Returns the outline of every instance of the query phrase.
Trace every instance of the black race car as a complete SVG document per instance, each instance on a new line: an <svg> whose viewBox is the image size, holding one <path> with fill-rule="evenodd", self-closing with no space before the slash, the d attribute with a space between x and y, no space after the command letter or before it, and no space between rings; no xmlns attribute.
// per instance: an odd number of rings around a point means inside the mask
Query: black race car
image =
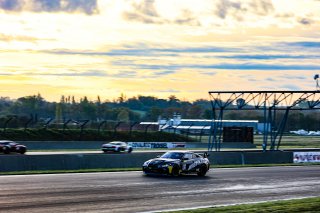
<svg viewBox="0 0 320 213"><path fill-rule="evenodd" d="M0 140L0 152L3 152L5 154L9 154L10 152L14 152L18 153L23 154L27 151L27 147L23 145L12 141L6 140Z"/></svg>
<svg viewBox="0 0 320 213"><path fill-rule="evenodd" d="M200 176L205 176L210 167L210 163L207 157L207 153L204 153L204 155L197 154L193 152L187 151L170 151L157 158L149 160L144 163L142 167L143 172L147 175L156 174L178 176L181 174L187 174L194 173Z"/></svg>

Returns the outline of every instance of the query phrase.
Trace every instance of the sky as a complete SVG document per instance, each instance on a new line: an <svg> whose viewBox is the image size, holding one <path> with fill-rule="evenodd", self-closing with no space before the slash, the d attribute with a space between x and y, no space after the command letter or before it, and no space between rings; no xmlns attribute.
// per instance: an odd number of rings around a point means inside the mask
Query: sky
<svg viewBox="0 0 320 213"><path fill-rule="evenodd" d="M127 98L140 95L167 98L172 94L181 100L209 99L208 91L271 90L315 90L316 86L313 76L320 73L320 0L134 0L0 0L0 96L15 99L21 97L40 93L46 100L57 101L64 95L79 98L85 96L94 101L99 95L102 100L112 100L124 94Z"/></svg>

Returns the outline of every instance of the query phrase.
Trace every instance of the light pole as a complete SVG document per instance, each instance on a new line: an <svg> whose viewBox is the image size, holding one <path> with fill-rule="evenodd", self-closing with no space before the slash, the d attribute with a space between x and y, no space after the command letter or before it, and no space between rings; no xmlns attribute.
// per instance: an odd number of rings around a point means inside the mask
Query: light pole
<svg viewBox="0 0 320 213"><path fill-rule="evenodd" d="M319 74L317 74L314 76L314 80L316 81L316 90L319 91L320 91L319 79L318 81L319 77Z"/></svg>

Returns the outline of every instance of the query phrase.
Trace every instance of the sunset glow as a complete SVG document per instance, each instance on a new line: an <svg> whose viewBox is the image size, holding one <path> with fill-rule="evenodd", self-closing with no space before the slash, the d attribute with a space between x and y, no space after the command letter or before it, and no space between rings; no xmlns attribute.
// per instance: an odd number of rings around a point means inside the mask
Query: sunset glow
<svg viewBox="0 0 320 213"><path fill-rule="evenodd" d="M93 100L99 95L103 100L117 98L122 92L128 97L140 95L150 95L162 98L174 95L181 99L193 100L201 98L208 98L208 91L219 90L315 90L314 74L320 73L320 0L303 1L299 0L147 0L140 1L128 0L0 0L0 96L14 98L40 93L46 100L58 101L62 95L87 96Z"/></svg>

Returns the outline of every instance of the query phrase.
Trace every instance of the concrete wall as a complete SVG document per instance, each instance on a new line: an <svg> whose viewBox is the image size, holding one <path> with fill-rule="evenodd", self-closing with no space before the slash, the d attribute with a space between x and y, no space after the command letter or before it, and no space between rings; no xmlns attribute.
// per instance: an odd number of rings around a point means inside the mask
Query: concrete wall
<svg viewBox="0 0 320 213"><path fill-rule="evenodd" d="M140 168L146 160L153 158L163 153L144 153L118 154L67 154L45 155L22 155L16 154L6 155L0 154L0 172L11 171L49 170L61 170L82 169L105 168L128 168L133 167ZM293 163L293 152L282 152L278 151L276 152L215 152L211 153L209 157L211 164L227 165L234 164L254 164L277 163Z"/></svg>
<svg viewBox="0 0 320 213"><path fill-rule="evenodd" d="M17 154L5 155L0 155L0 171L17 171L40 170L64 170L81 169L104 168L126 168L141 167L144 161L153 158L158 155L155 153L134 153L130 154L66 154L44 155L21 155Z"/></svg>
<svg viewBox="0 0 320 213"><path fill-rule="evenodd" d="M230 165L234 164L236 165L241 164L239 165L252 164L274 164L289 163L293 163L293 152L284 152L280 151L266 152L248 152L241 151L237 152L213 152L209 157L209 159L212 164L223 165Z"/></svg>
<svg viewBox="0 0 320 213"><path fill-rule="evenodd" d="M28 150L48 150L67 149L100 149L102 144L107 143L103 141L19 141L19 143L26 145L28 148Z"/></svg>

